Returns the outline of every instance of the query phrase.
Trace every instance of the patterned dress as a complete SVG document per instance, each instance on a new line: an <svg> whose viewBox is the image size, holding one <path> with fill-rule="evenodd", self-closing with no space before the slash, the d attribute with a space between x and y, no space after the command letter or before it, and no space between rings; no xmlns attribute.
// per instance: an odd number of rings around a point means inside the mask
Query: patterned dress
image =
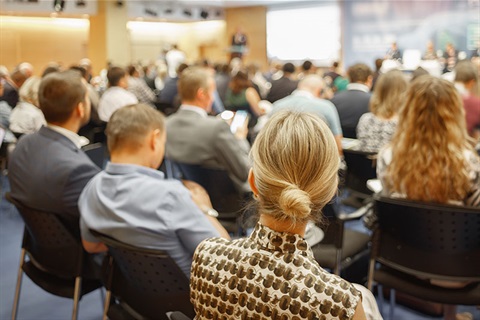
<svg viewBox="0 0 480 320"><path fill-rule="evenodd" d="M357 126L357 138L360 143L358 147L359 150L367 152L378 152L380 148L389 143L393 136L397 127L398 119L397 117L387 120L381 119L369 112L362 115Z"/></svg>
<svg viewBox="0 0 480 320"><path fill-rule="evenodd" d="M351 319L354 315L357 304L361 302L361 293L350 283L322 269L315 260L309 246L301 236L294 234L277 232L258 223L250 237L230 241L220 238L207 239L198 246L193 259L191 281L191 301L195 309L198 319L347 319Z"/></svg>

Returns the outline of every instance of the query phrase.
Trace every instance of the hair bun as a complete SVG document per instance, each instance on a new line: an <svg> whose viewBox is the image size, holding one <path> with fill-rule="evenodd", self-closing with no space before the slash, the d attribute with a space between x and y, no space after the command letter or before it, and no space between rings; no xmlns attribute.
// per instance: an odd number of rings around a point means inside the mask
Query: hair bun
<svg viewBox="0 0 480 320"><path fill-rule="evenodd" d="M300 189L295 185L291 184L284 189L281 193L279 199L279 207L286 215L290 216L295 219L305 219L310 215L311 211L311 203L310 195L306 192Z"/></svg>

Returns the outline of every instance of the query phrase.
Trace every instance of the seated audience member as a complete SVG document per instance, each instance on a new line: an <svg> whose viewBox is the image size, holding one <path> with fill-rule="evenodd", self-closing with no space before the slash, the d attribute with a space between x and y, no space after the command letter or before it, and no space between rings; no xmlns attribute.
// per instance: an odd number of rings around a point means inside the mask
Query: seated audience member
<svg viewBox="0 0 480 320"><path fill-rule="evenodd" d="M6 77L6 81L4 85L4 94L0 97L0 101L6 101L14 109L19 100L19 90L23 84L27 80L28 76L17 67L10 75L9 77Z"/></svg>
<svg viewBox="0 0 480 320"><path fill-rule="evenodd" d="M357 138L360 143L358 147L361 151L373 152L377 153L385 144L389 143L396 129L398 121L398 112L403 105L405 92L408 84L402 72L398 70L392 70L380 76L370 102L370 112L364 114L360 117L357 129Z"/></svg>
<svg viewBox="0 0 480 320"><path fill-rule="evenodd" d="M128 85L128 77L124 69L117 67L112 67L107 71L107 76L109 88L104 92L100 99L98 112L99 116L102 121L108 122L112 113L123 106L139 103L137 99L133 93L127 91Z"/></svg>
<svg viewBox="0 0 480 320"><path fill-rule="evenodd" d="M185 273L189 277L192 258L194 250L201 241L207 238L221 235L228 238L228 235L215 218L206 214L212 207L207 194L200 186L190 182L186 182L192 193L178 181L165 179L163 173L157 170L163 159L165 148L166 135L163 114L146 105L140 104L124 107L114 112L106 128L106 132L111 161L107 164L106 169L94 177L87 185L80 196L79 203L82 237L85 249L90 252L100 252L106 249L88 230L90 228L126 243L141 247L165 250Z"/></svg>
<svg viewBox="0 0 480 320"><path fill-rule="evenodd" d="M413 200L440 203L449 203L463 205L480 206L480 160L472 145L466 129L465 114L460 96L452 84L445 80L426 75L416 79L407 90L405 107L401 109L396 132L390 144L380 151L377 164L377 174L383 186L383 192L388 195L403 197Z"/></svg>
<svg viewBox="0 0 480 320"><path fill-rule="evenodd" d="M467 130L469 135L477 139L480 139L480 98L471 93L478 84L478 74L476 68L471 61L460 61L455 69L455 86L463 98L463 102L464 106L467 125Z"/></svg>
<svg viewBox="0 0 480 320"><path fill-rule="evenodd" d="M382 73L381 70L383 63L384 60L379 58L377 59L375 59L375 70L372 75L372 82L371 91L373 92L375 88L376 83L379 77Z"/></svg>
<svg viewBox="0 0 480 320"><path fill-rule="evenodd" d="M244 110L248 112L251 117L249 126L251 127L255 125L258 117L262 115L265 112L258 106L261 99L257 91L253 87L247 73L243 71L238 71L232 78L226 93L226 97L225 106L227 110L235 111Z"/></svg>
<svg viewBox="0 0 480 320"><path fill-rule="evenodd" d="M80 148L80 138L77 134L80 127L86 123L90 117L90 105L86 87L78 73L71 71L59 73L52 73L46 76L41 82L38 93L39 104L47 122L47 126L42 127L38 132L22 137L13 152L9 164L9 179L11 186L11 196L28 207L77 218L76 222L77 228L79 215L77 203L81 192L89 180L100 170L87 156Z"/></svg>
<svg viewBox="0 0 480 320"><path fill-rule="evenodd" d="M350 82L347 86L347 90L339 92L331 99L331 101L337 109L344 137L351 138L356 138L356 129L359 119L363 114L368 112L370 99L371 97L370 89L372 81L372 71L367 65L360 63L350 67L347 72Z"/></svg>
<svg viewBox="0 0 480 320"><path fill-rule="evenodd" d="M178 90L177 86L179 78L185 69L189 67L186 63L181 63L177 69L176 76L172 77L167 77L164 87L160 93L159 98L159 102L164 105L168 108L176 110L178 107Z"/></svg>
<svg viewBox="0 0 480 320"><path fill-rule="evenodd" d="M294 111L308 112L318 115L323 120L324 120L334 135L339 153L342 154L342 150L341 141L343 136L338 113L334 105L328 100L321 99L321 93L324 87L324 83L321 77L317 75L308 75L298 83L298 89L288 96L275 102L273 106L272 113L287 109Z"/></svg>
<svg viewBox="0 0 480 320"><path fill-rule="evenodd" d="M148 86L143 78L140 74L140 69L134 65L130 65L127 67L128 79L128 86L127 90L135 95L139 102L153 106L156 101L156 96L152 89Z"/></svg>
<svg viewBox="0 0 480 320"><path fill-rule="evenodd" d="M255 89L257 90L259 94L261 99L265 99L271 87L271 83L266 79L260 71L260 67L259 65L255 63L250 63L252 64L247 65L247 69L249 77L251 80Z"/></svg>
<svg viewBox="0 0 480 320"><path fill-rule="evenodd" d="M215 318L227 313L232 318L254 319L264 317L310 319L366 319L362 300L373 302L372 319L381 319L372 294L366 288L354 286L338 276L330 274L318 265L308 244L304 239L307 222L322 220L321 210L335 195L338 185L338 167L339 163L337 149L333 136L324 122L312 114L285 110L273 115L256 139L251 152L253 167L249 175L249 181L257 203L260 219L250 237L230 241L219 238L205 240L196 248L191 271L191 300L198 318Z"/></svg>
<svg viewBox="0 0 480 320"><path fill-rule="evenodd" d="M417 78L424 75L429 75L429 72L425 69L421 67L419 67L412 72L412 76L410 80L411 82L413 81Z"/></svg>
<svg viewBox="0 0 480 320"><path fill-rule="evenodd" d="M312 62L308 60L305 60L301 65L299 74L297 75L297 79L301 80L308 75L313 74L316 72L316 69Z"/></svg>
<svg viewBox="0 0 480 320"><path fill-rule="evenodd" d="M8 103L4 101L0 101L0 127L4 129L5 131L5 135L2 142L8 143L12 143L16 141L16 139L13 134L9 129L10 123L10 117L12 110L12 109L8 104ZM3 94L3 86L5 81L4 79L0 77L0 98ZM0 145L2 144L1 142Z"/></svg>
<svg viewBox="0 0 480 320"><path fill-rule="evenodd" d="M208 167L227 170L234 181L240 184L246 182L250 165L248 154L250 147L246 139L247 130L240 130L234 135L225 121L208 115L211 109L215 87L215 82L212 74L203 67L192 67L183 71L178 84L179 93L182 99L182 104L176 113L167 118L166 124L167 128L167 149L166 154L169 159L178 162L201 165Z"/></svg>
<svg viewBox="0 0 480 320"><path fill-rule="evenodd" d="M328 85L332 85L336 79L337 77L342 76L337 72L338 66L339 68L339 63L335 61L325 74L323 76Z"/></svg>
<svg viewBox="0 0 480 320"><path fill-rule="evenodd" d="M216 66L215 71L216 69L215 78L215 79L217 91L224 105L225 105L226 100L225 99L226 94L230 81L230 72L229 65L224 63L225 64L220 64Z"/></svg>
<svg viewBox="0 0 480 320"><path fill-rule="evenodd" d="M17 105L12 111L10 118L10 130L17 134L29 134L38 131L43 125L47 125L43 112L39 109L38 92L41 80L39 77L29 77L19 90L19 102Z"/></svg>
<svg viewBox="0 0 480 320"><path fill-rule="evenodd" d="M272 80L271 84L272 84L269 92L266 99L272 103L285 97L289 95L297 88L298 82L294 78L295 66L291 63L284 64L282 69L283 73L282 77L276 80Z"/></svg>

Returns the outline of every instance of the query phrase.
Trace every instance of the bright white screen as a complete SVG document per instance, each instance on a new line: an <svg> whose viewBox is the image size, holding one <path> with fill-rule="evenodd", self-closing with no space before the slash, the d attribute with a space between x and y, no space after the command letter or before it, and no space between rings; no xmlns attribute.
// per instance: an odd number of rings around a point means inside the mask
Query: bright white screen
<svg viewBox="0 0 480 320"><path fill-rule="evenodd" d="M290 9L270 9L267 13L267 54L270 59L279 60L300 61L309 60L313 61L318 65L328 65L332 62L338 60L341 46L340 13L339 6L335 3L314 7Z"/></svg>

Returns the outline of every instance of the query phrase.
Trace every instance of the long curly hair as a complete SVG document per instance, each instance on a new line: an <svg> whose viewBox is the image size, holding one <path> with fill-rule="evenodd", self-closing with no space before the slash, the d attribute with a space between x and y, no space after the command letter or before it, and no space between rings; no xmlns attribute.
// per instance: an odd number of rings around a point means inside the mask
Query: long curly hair
<svg viewBox="0 0 480 320"><path fill-rule="evenodd" d="M423 201L445 203L449 200L464 200L470 187L468 172L468 164L464 155L465 150L473 150L466 129L465 115L461 98L452 84L445 80L426 75L414 80L408 90L405 105L400 111L398 127L391 143L392 149L392 160L386 171L386 179L387 187L393 192L398 192L406 195L408 199Z"/></svg>

